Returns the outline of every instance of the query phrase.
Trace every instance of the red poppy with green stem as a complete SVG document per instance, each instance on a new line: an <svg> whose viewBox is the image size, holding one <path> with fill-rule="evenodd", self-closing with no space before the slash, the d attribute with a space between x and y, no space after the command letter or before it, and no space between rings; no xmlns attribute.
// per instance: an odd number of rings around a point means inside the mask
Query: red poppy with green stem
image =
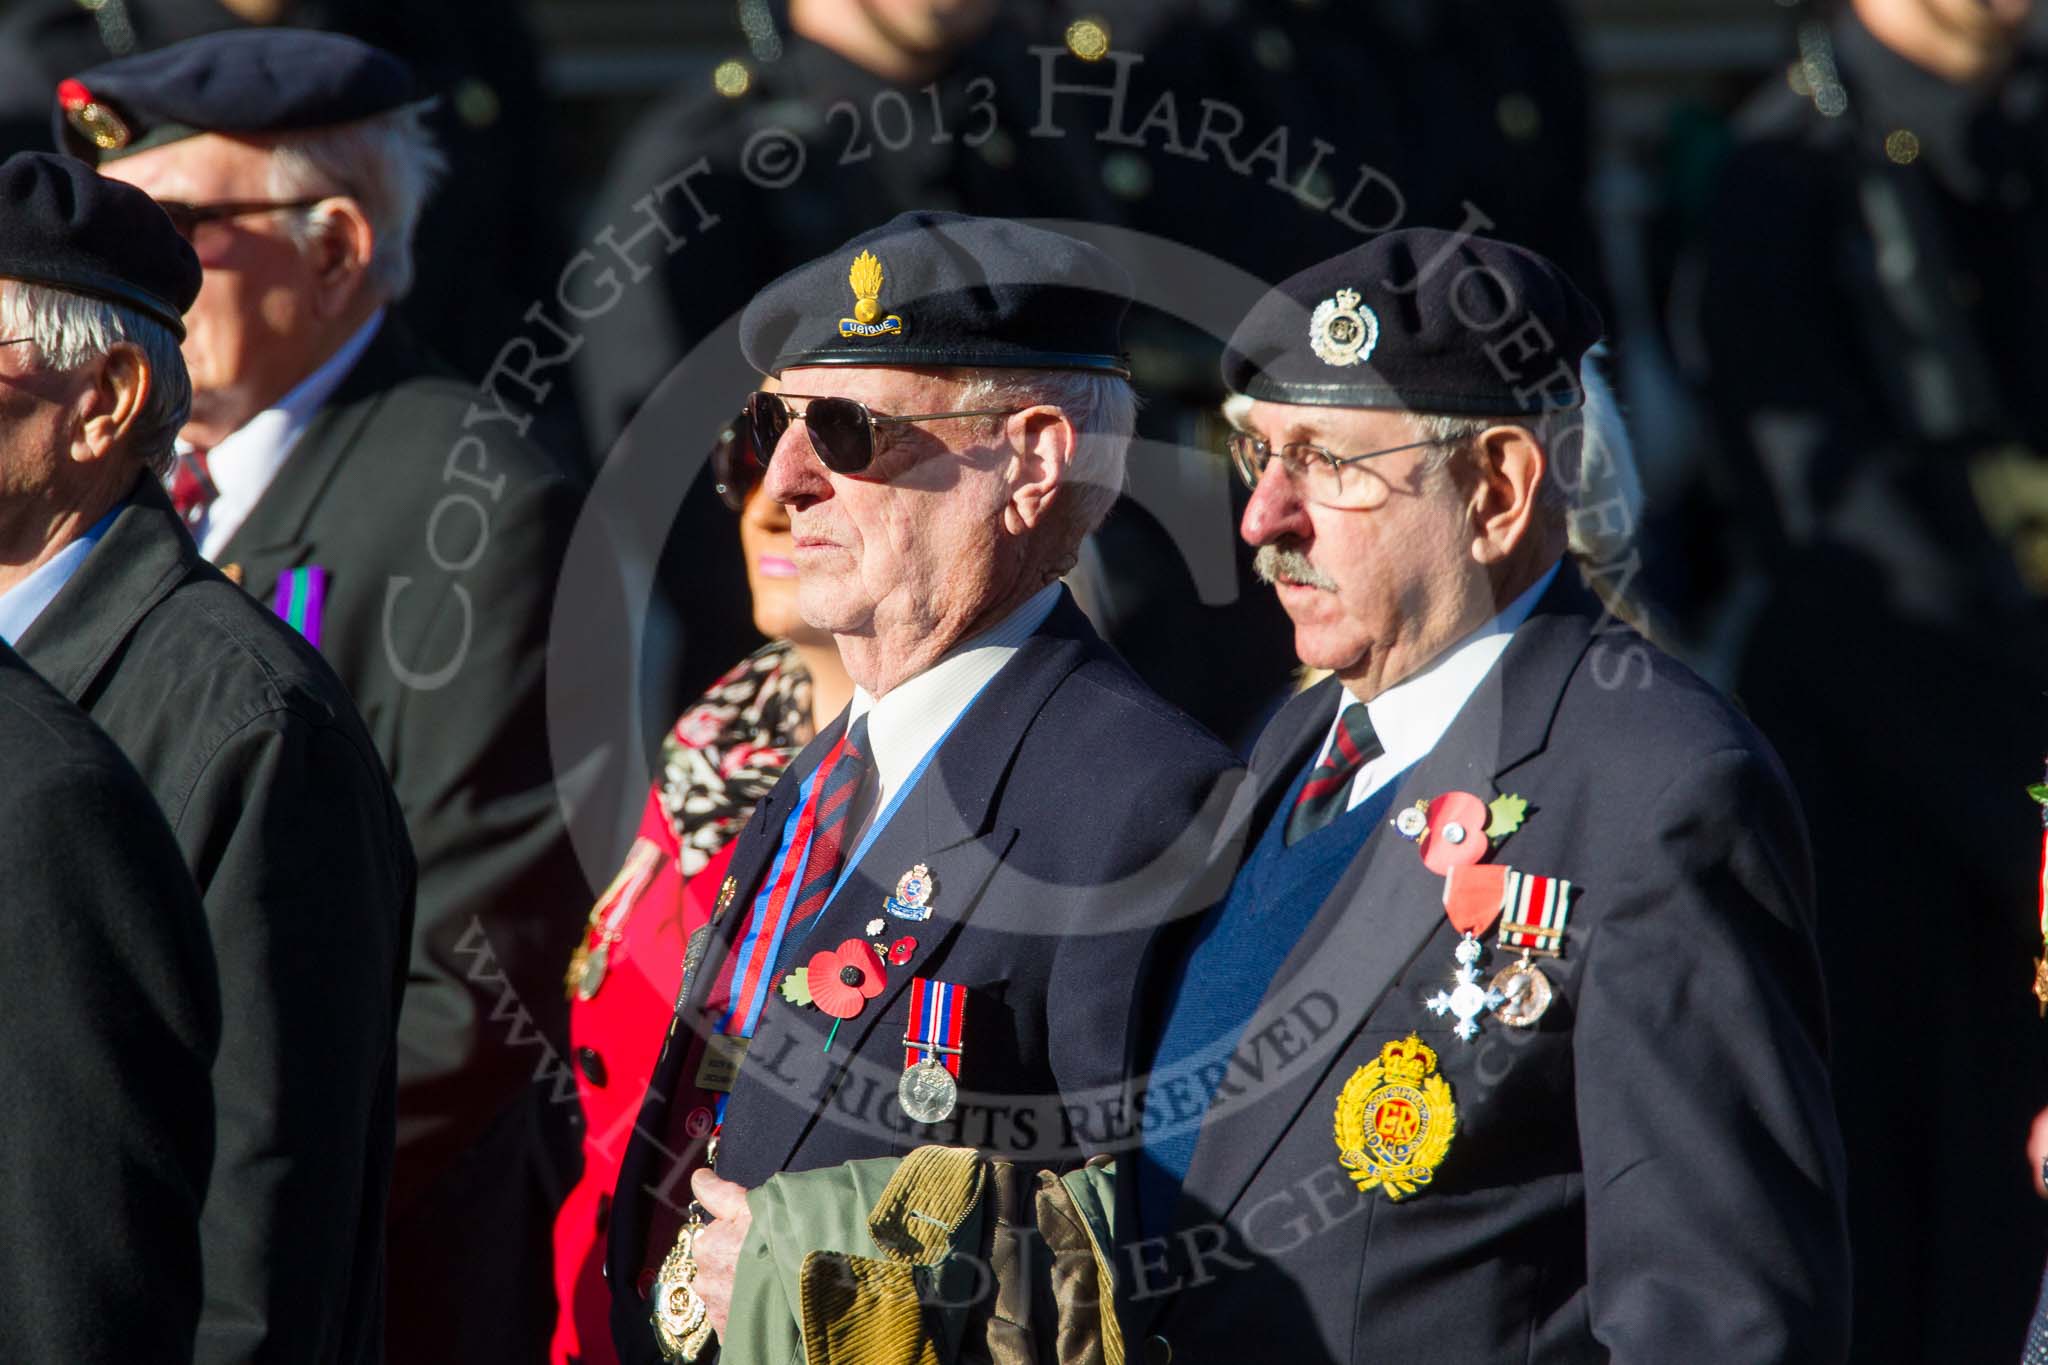
<svg viewBox="0 0 2048 1365"><path fill-rule="evenodd" d="M881 959L870 944L861 939L848 939L835 950L814 954L806 969L806 977L814 1005L836 1019L824 1045L828 1052L840 1023L859 1014L867 1001L879 995L884 987L884 971Z"/></svg>

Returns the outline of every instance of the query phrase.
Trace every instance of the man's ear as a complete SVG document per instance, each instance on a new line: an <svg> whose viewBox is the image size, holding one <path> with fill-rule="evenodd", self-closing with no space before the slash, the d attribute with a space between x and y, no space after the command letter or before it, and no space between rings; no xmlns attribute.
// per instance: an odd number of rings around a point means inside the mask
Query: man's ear
<svg viewBox="0 0 2048 1365"><path fill-rule="evenodd" d="M1492 426L1473 444L1474 479L1469 493L1473 536L1470 553L1478 564L1489 565L1504 562L1529 535L1536 511L1538 492L1548 472L1548 455L1534 435L1521 426Z"/></svg>
<svg viewBox="0 0 2048 1365"><path fill-rule="evenodd" d="M152 389L153 378L142 350L130 342L115 343L98 362L93 381L80 397L78 419L70 456L77 463L97 463L107 460L130 436Z"/></svg>
<svg viewBox="0 0 2048 1365"><path fill-rule="evenodd" d="M316 280L315 302L321 317L329 319L341 316L351 306L364 282L375 248L375 230L361 207L353 198L339 196L323 200L314 210L318 229L308 247Z"/></svg>
<svg viewBox="0 0 2048 1365"><path fill-rule="evenodd" d="M1005 530L1017 536L1042 523L1068 476L1080 437L1071 420L1059 407L1038 404L1008 417L1005 428L1013 451L1010 496L1004 510Z"/></svg>

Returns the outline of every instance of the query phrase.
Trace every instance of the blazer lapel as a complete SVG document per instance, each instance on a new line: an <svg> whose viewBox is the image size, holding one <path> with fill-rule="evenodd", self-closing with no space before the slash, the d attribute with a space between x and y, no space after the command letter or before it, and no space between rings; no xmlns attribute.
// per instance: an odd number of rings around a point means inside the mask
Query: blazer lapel
<svg viewBox="0 0 2048 1365"><path fill-rule="evenodd" d="M983 690L899 809L817 919L792 966L849 938L864 939L866 922L880 915L902 874L921 862L932 872L931 917L918 923L891 918L889 937L910 936L916 945L905 962L887 964L884 990L840 1026L828 1057L821 1046L830 1021L816 1013L768 1004L749 1054L778 1060L776 1082L796 1102L755 1106L747 1141L782 1168L823 1116L828 1104L817 1097L847 1060L856 1056L926 964L958 936L1017 834L995 811L995 795L1033 721L1054 689L1085 657L1084 631L1092 633L1069 597L1059 607ZM741 1089L762 1083L760 1070L742 1072Z"/></svg>
<svg viewBox="0 0 2048 1365"><path fill-rule="evenodd" d="M400 378L423 367L402 327L388 315L373 341L327 403L311 419L301 437L245 519L213 557L224 568L235 566L233 576L260 600L268 600L282 571L305 563L312 555L309 525L327 489L389 389Z"/></svg>
<svg viewBox="0 0 2048 1365"><path fill-rule="evenodd" d="M1228 1217L1285 1132L1311 1103L1335 1103L1330 1072L1386 992L1443 921L1442 879L1425 867L1413 846L1384 825L1372 832L1285 962L1241 1038L1231 1077L1245 1092L1234 1099L1219 1094L1206 1119L1183 1189L1180 1218L1207 1221ZM1436 747L1398 782L1390 811L1454 789L1491 797L1499 777L1542 748L1565 686L1587 647L1595 605L1568 564ZM1277 1049L1259 1046L1265 1030L1279 1026L1314 1032L1314 1042L1282 1069Z"/></svg>
<svg viewBox="0 0 2048 1365"><path fill-rule="evenodd" d="M140 478L128 501L76 572L20 640L20 653L53 685L73 701L81 703L141 621L202 563L197 551L156 479Z"/></svg>

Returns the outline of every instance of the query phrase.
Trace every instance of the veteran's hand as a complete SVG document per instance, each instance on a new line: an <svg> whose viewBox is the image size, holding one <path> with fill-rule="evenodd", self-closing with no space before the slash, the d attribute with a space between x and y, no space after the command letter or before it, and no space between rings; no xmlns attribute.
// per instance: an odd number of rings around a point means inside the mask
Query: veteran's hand
<svg viewBox="0 0 2048 1365"><path fill-rule="evenodd" d="M721 1339L725 1337L739 1255L752 1222L744 1186L717 1177L709 1168L699 1168L691 1177L692 1193L711 1217L694 1242L694 1259L698 1270L694 1288L705 1304L710 1323Z"/></svg>
<svg viewBox="0 0 2048 1365"><path fill-rule="evenodd" d="M2048 1183L2044 1183L2044 1176L2048 1176L2048 1167L2044 1167L2044 1163L2048 1163L2048 1109L2043 1109L2035 1117L2032 1123L2027 1148L2031 1177L2037 1197L2048 1198Z"/></svg>

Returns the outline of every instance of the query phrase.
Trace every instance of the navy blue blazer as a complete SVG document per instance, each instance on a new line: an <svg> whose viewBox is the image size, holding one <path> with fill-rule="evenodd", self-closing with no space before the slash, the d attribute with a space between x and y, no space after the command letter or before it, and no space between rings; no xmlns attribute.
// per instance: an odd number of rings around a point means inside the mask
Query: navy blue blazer
<svg viewBox="0 0 2048 1365"><path fill-rule="evenodd" d="M1122 1095L1128 1016L1145 947L1161 922L1187 910L1239 771L1238 761L1209 733L1151 692L1103 641L1064 590L1054 612L983 691L805 939L793 962L864 935L903 873L923 862L935 881L932 918L919 924L889 918L885 941L910 934L917 946L906 963L888 965L885 990L823 1046L831 1018L770 994L725 1117L717 1161L719 1174L752 1188L777 1171L813 1169L944 1142L1038 1165L1069 1166L1103 1148L1102 1112ZM669 1099L693 1079L683 1074L704 997L773 857L799 787L843 732L844 716L802 752L741 833L730 868L738 892L687 983L625 1156L613 1206L608 1257L615 1339L627 1363L656 1358L638 1279L664 1255L697 1148ZM939 1125L911 1123L896 1101L914 975L965 985L969 992L959 1108Z"/></svg>
<svg viewBox="0 0 2048 1365"><path fill-rule="evenodd" d="M1495 848L1493 861L1574 884L1564 956L1539 962L1557 991L1548 1013L1524 1031L1488 1018L1470 1043L1423 1003L1454 983L1456 934L1418 849L1386 825L1368 837L1269 988L1205 1117L1169 1237L1141 1244L1127 1180L1121 1186L1119 1278L1124 1327L1135 1360L1516 1362L1720 1360L1830 1362L1845 1354L1850 1290L1841 1144L1824 1063L1826 1015L1803 817L1769 746L1720 694L1601 609L1568 566L1435 749L1401 779L1391 810L1452 790L1526 797L1527 822ZM1356 1070L1412 1032L1434 1050L1456 1107L1456 1132L1430 1184L1399 1202L1353 1187L1333 1133L1339 1092ZM1334 679L1290 702L1263 735L1225 838L1245 849L1324 738L1340 699ZM1138 1007L1153 1030L1166 993L1155 988ZM1137 1079L1132 1112L1163 1121ZM1519 956L1492 947L1482 980Z"/></svg>

